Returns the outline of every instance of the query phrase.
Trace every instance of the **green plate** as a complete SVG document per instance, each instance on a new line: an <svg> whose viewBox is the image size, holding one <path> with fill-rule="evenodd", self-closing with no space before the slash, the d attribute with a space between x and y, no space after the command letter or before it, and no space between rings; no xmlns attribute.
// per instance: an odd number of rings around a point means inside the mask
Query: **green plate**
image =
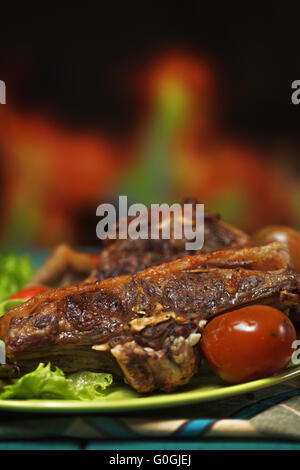
<svg viewBox="0 0 300 470"><path fill-rule="evenodd" d="M103 413L112 412L125 412L146 409L150 409L166 407L180 406L225 398L250 392L264 388L269 387L296 377L300 375L300 365L296 367L290 367L280 374L267 378L236 385L231 385L225 384L214 375L198 375L193 378L189 384L172 393L156 393L149 395L140 395L126 385L118 386L114 386L109 394L101 400L89 401L49 400L0 400L0 409L7 410L24 412L53 413L92 413L99 412Z"/></svg>

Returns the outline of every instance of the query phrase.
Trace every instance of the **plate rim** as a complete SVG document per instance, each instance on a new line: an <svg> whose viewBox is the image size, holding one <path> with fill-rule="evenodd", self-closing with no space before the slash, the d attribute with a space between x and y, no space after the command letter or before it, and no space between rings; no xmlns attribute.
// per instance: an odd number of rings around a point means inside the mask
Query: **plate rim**
<svg viewBox="0 0 300 470"><path fill-rule="evenodd" d="M84 401L32 399L28 400L0 400L0 411L9 411L31 413L51 413L68 414L73 413L84 414L97 412L100 414L135 411L164 408L171 408L179 405L184 406L192 404L229 398L235 396L274 386L278 384L292 379L300 375L300 365L294 367L290 367L279 374L269 377L239 384L233 385L225 385L214 390L201 391L201 386L194 390L174 392L174 395L167 394L153 395L137 398L120 398L109 401L103 400L95 401L97 400Z"/></svg>

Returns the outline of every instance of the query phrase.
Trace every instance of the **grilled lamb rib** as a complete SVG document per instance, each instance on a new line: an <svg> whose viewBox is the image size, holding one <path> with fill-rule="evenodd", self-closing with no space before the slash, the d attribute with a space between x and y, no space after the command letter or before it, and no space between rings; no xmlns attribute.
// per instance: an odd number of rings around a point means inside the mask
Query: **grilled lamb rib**
<svg viewBox="0 0 300 470"><path fill-rule="evenodd" d="M19 365L25 371L32 370L40 361L48 361L68 372L87 368L91 370L106 370L124 375L129 384L139 392L150 392L156 389L168 391L188 382L197 369L199 358L199 349L196 345L199 340L204 320L208 320L215 315L251 303L266 303L279 305L292 300L298 302L299 275L289 265L288 255L277 242L266 246L222 251L188 257L156 267L149 268L137 274L117 277L91 283L56 289L41 294L10 311L0 321L0 337L5 340L8 361Z"/></svg>
<svg viewBox="0 0 300 470"><path fill-rule="evenodd" d="M218 216L205 212L205 241L201 250L189 252L185 248L185 239L179 240L172 237L167 240L162 239L156 240L142 240L120 239L107 241L105 249L98 255L77 251L64 244L57 247L50 256L43 267L37 271L31 282L32 285L42 284L54 287L68 285L75 282L82 281L88 277L90 281L94 281L127 274L134 274L149 267L172 261L181 258L190 254L205 253L228 248L239 248L253 245L250 237L241 231L220 220Z"/></svg>
<svg viewBox="0 0 300 470"><path fill-rule="evenodd" d="M220 220L217 215L209 213L205 213L204 218L205 222L204 227L204 245L200 250L194 251L189 251L185 249L186 239L175 239L172 235L174 219L170 219L170 227L171 236L169 240L162 239L154 240L150 237L146 240L119 239L110 243L100 256L96 270L92 274L91 279L96 280L101 280L112 277L128 274L134 274L149 267L158 265L191 255L202 253L209 253L218 250L233 248L241 248L247 246L252 246L253 243L248 235L232 226ZM191 222L195 225L194 217ZM149 229L150 227L150 216L149 218Z"/></svg>

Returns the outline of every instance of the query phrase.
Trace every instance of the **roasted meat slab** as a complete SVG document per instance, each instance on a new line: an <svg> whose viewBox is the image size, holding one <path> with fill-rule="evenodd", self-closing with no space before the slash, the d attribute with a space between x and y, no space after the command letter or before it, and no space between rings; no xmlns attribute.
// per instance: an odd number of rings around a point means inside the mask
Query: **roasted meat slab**
<svg viewBox="0 0 300 470"><path fill-rule="evenodd" d="M230 248L239 248L253 245L250 237L241 231L220 220L215 214L205 213L204 220L204 245L199 251L189 251L185 249L186 238L176 239L172 236L172 224L173 220L171 218L171 237L167 240L162 239L154 240L150 238L147 240L135 240L127 239L114 241L104 250L99 259L96 270L92 274L92 279L100 280L125 274L134 274L149 267L158 265L191 255L202 253L209 253L218 250ZM192 223L196 223L193 218Z"/></svg>
<svg viewBox="0 0 300 470"><path fill-rule="evenodd" d="M8 360L26 371L31 370L41 361L48 361L68 372L82 369L111 371L124 376L129 384L139 392L150 392L156 389L168 391L188 382L197 369L199 361L199 339L205 321L218 314L250 303L265 303L285 307L298 302L299 275L289 265L288 255L277 242L266 246L222 251L192 256L142 271L134 275L126 275L95 282L50 290L35 297L7 313L0 321L0 336L5 341Z"/></svg>
<svg viewBox="0 0 300 470"><path fill-rule="evenodd" d="M51 287L65 286L76 282L80 282L86 279L97 267L100 255L76 250L71 247L67 244L61 244L54 249L42 267L38 269L32 278L30 284L34 286L41 284Z"/></svg>
<svg viewBox="0 0 300 470"><path fill-rule="evenodd" d="M109 240L104 249L98 256L78 251L64 244L57 247L50 256L43 267L37 271L32 280L32 285L42 284L54 287L69 285L75 282L82 281L89 277L90 282L127 274L134 274L147 268L181 258L188 255L200 253L207 253L218 250L230 248L239 248L253 245L250 237L241 231L220 220L215 214L206 213L204 230L205 234L203 246L201 250L189 252L185 248L185 239L178 240L172 237L172 229L170 239L146 240L140 239L136 240L126 239Z"/></svg>

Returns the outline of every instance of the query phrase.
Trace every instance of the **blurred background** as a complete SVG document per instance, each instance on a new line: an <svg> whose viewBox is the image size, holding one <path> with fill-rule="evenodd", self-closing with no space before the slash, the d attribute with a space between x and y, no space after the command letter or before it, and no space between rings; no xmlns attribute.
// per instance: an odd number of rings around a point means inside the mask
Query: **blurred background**
<svg viewBox="0 0 300 470"><path fill-rule="evenodd" d="M204 8L204 2L167 3L157 6L141 2L112 3L106 6L101 5L97 10L87 7L47 8L31 11L24 7L1 9L0 52L0 79L7 83L7 105L0 105L0 243L3 248L26 247L49 248L63 241L78 245L96 246L96 207L102 202L116 202L119 194L126 194L130 202L152 203L181 201L184 197L196 197L208 210L220 213L225 220L249 232L268 224L285 224L300 229L300 133L300 108L291 103L291 82L300 78L298 46L300 37L300 8L278 7L230 7L217 4Z"/></svg>

